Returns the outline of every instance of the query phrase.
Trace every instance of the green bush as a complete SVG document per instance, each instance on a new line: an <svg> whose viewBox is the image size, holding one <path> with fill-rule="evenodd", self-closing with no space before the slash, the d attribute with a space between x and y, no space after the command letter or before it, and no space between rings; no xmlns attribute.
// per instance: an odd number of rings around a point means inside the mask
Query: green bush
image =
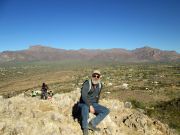
<svg viewBox="0 0 180 135"><path fill-rule="evenodd" d="M140 102L134 99L130 100L130 101L132 104L133 108L138 108L145 109L145 104L142 102Z"/></svg>

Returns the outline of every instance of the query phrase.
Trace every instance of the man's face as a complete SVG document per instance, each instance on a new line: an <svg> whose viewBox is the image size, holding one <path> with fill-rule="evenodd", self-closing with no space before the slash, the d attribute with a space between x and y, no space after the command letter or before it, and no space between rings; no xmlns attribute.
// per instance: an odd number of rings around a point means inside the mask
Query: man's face
<svg viewBox="0 0 180 135"><path fill-rule="evenodd" d="M101 76L99 74L95 73L93 74L92 75L92 83L94 84L98 84L100 82L100 78Z"/></svg>

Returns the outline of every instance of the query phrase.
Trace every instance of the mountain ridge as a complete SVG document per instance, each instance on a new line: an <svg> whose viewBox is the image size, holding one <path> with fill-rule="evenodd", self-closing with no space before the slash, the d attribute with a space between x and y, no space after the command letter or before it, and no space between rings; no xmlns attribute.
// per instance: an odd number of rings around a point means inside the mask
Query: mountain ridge
<svg viewBox="0 0 180 135"><path fill-rule="evenodd" d="M137 48L133 50L128 50L120 48L102 49L84 49L84 48L77 50L68 50L49 47L41 45L33 45L35 46L30 46L28 49L15 51L6 51L0 52L0 61L1 63L6 62L20 62L41 61L49 61L70 60L82 60L95 61L93 60L100 61L106 61L125 62L179 62L180 60L180 54L175 51L166 51L146 46L141 48Z"/></svg>

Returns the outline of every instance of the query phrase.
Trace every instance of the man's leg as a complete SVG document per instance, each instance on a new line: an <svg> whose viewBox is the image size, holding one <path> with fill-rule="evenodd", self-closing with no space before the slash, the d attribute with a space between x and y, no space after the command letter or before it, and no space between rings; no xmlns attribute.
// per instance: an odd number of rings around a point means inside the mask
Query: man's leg
<svg viewBox="0 0 180 135"><path fill-rule="evenodd" d="M96 116L95 118L90 121L90 125L91 123L93 127L96 127L109 113L110 112L109 109L103 106L96 103L94 103L93 106L95 110Z"/></svg>
<svg viewBox="0 0 180 135"><path fill-rule="evenodd" d="M47 91L45 94L45 99L49 98L48 97Z"/></svg>
<svg viewBox="0 0 180 135"><path fill-rule="evenodd" d="M82 121L82 128L84 129L88 129L88 123L89 111L89 107L85 104L81 103L78 105L81 109L81 113Z"/></svg>

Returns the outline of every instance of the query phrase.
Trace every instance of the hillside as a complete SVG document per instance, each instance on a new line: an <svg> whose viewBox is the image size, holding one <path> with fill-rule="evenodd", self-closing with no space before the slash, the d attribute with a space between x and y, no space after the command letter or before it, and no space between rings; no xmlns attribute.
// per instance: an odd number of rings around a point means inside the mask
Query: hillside
<svg viewBox="0 0 180 135"><path fill-rule="evenodd" d="M108 61L115 62L121 62L125 63L130 62L173 62L180 61L180 54L174 51L164 51L157 49L148 47L138 48L134 50L127 50L118 48L110 49L97 49L91 50L89 49L71 50L58 49L39 45L35 45L37 46L32 46L28 49L27 50L13 51L5 51L0 53L0 61L1 63L6 62L20 62L41 61L55 61L70 60L91 61L100 61L104 62Z"/></svg>
<svg viewBox="0 0 180 135"><path fill-rule="evenodd" d="M80 95L79 88L69 93L57 94L50 100L40 100L39 97L30 97L27 93L23 93L14 97L6 99L0 97L0 132L1 135L13 134L30 135L81 135L82 133L81 128L76 117L72 117L78 115L71 115L74 114L78 114L72 111L75 107ZM139 111L126 107L123 102L117 100L112 100L114 99L108 100L103 99L99 102L109 108L111 112L110 113L99 126L101 129L101 131L94 134L99 135L173 135L174 133L169 129L167 125L162 124L159 120L151 119L147 116L141 111ZM90 115L91 119L94 115ZM93 134L92 132L89 134Z"/></svg>

